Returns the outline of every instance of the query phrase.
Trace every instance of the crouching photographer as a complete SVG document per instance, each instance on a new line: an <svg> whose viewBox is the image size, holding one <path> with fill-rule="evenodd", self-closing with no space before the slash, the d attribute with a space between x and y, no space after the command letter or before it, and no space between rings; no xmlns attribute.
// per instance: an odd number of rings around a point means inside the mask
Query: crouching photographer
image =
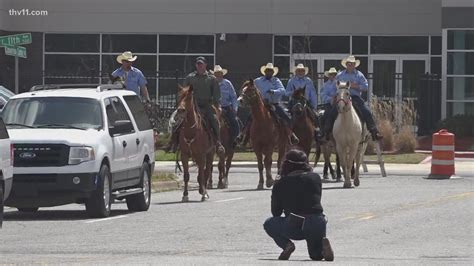
<svg viewBox="0 0 474 266"><path fill-rule="evenodd" d="M267 233L276 243L283 250L279 257L279 260L288 260L295 249L295 244L290 240L306 240L309 255L312 260L323 260L330 261L334 260L334 254L329 241L326 237L326 221L321 203L322 183L319 175L312 172L312 168L309 166L307 156L303 151L292 149L286 155L281 167L281 178L275 184L272 191L271 204L271 211L273 216L265 221L264 228ZM280 217L284 211L285 217Z"/></svg>

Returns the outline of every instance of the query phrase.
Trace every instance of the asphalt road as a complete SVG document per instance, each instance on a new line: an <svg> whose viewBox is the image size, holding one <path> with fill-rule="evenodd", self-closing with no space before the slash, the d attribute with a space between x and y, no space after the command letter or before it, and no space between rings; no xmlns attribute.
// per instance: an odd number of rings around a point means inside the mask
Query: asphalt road
<svg viewBox="0 0 474 266"><path fill-rule="evenodd" d="M190 192L190 203L181 203L181 191L153 194L152 205L148 212L130 214L123 203L114 204L112 217L105 219L87 219L83 206L73 205L42 209L36 214L19 213L12 209L6 209L6 220L0 232L0 264L17 263L134 264L173 264L178 265L271 264L275 263L280 250L263 231L262 224L270 214L270 190L256 191L257 179L254 168L234 168L231 175L229 190L210 190L210 201L200 202L200 196L197 191ZM373 169L361 179L361 187L342 190L342 183L325 183L322 202L329 220L328 236L334 248L336 264L423 264L431 265L473 264L474 176L468 165L461 178L446 180L425 180L419 172L402 167L395 169L388 167L389 177L382 178ZM288 263L296 264L311 263L307 254L305 242L296 242L296 250ZM192 181L197 176L192 173Z"/></svg>

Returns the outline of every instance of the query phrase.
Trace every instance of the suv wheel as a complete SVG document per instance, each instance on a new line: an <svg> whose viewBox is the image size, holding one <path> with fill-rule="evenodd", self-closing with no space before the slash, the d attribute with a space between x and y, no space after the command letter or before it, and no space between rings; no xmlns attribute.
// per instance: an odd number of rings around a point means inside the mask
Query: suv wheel
<svg viewBox="0 0 474 266"><path fill-rule="evenodd" d="M142 165L140 172L141 187L144 192L137 194L126 197L127 206L130 211L147 211L149 208L151 200L151 181L150 168L148 163L144 162Z"/></svg>
<svg viewBox="0 0 474 266"><path fill-rule="evenodd" d="M17 207L18 211L23 212L28 212L30 213L37 212L39 208L37 207L33 207L29 208L18 208Z"/></svg>
<svg viewBox="0 0 474 266"><path fill-rule="evenodd" d="M92 192L91 196L86 202L86 210L89 216L95 218L102 218L110 216L111 206L111 184L110 186L111 176L110 171L108 165L102 165L99 174L97 186L96 190Z"/></svg>
<svg viewBox="0 0 474 266"><path fill-rule="evenodd" d="M3 189L3 185L0 181L0 228L2 228L3 220L4 207L3 196L4 198Z"/></svg>

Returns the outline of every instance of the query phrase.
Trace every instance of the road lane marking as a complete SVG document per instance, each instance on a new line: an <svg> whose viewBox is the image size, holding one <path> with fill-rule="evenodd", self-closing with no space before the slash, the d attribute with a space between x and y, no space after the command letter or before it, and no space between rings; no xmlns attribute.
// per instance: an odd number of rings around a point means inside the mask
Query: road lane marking
<svg viewBox="0 0 474 266"><path fill-rule="evenodd" d="M407 211L414 210L420 208L428 208L441 205L439 204L448 203L454 201L473 198L474 196L474 192L465 192L463 193L446 196L441 197L436 199L426 201L404 204L392 208L381 210L375 213L369 213L353 214L341 219L341 221L345 221L353 219L356 219L361 221L370 220L377 217L389 215L394 214L401 211Z"/></svg>
<svg viewBox="0 0 474 266"><path fill-rule="evenodd" d="M214 201L215 203L219 203L226 202L235 201L244 199L244 197L238 197L240 198L235 198L222 200Z"/></svg>
<svg viewBox="0 0 474 266"><path fill-rule="evenodd" d="M86 221L84 223L88 224L92 223L101 222L117 219L128 217L127 215L118 215L120 216L116 216L107 218L98 219L94 220Z"/></svg>

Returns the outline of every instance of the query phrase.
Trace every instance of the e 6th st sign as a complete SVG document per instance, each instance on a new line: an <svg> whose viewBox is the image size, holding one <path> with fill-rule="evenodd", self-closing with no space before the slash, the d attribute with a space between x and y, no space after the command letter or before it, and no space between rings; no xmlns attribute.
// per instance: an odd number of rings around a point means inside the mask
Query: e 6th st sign
<svg viewBox="0 0 474 266"><path fill-rule="evenodd" d="M12 35L4 36L0 36L0 47L4 47L6 55L13 56L15 57L15 93L18 94L19 92L19 74L18 57L27 58L26 48L19 45L32 44L32 38L31 33L25 33L21 34Z"/></svg>

